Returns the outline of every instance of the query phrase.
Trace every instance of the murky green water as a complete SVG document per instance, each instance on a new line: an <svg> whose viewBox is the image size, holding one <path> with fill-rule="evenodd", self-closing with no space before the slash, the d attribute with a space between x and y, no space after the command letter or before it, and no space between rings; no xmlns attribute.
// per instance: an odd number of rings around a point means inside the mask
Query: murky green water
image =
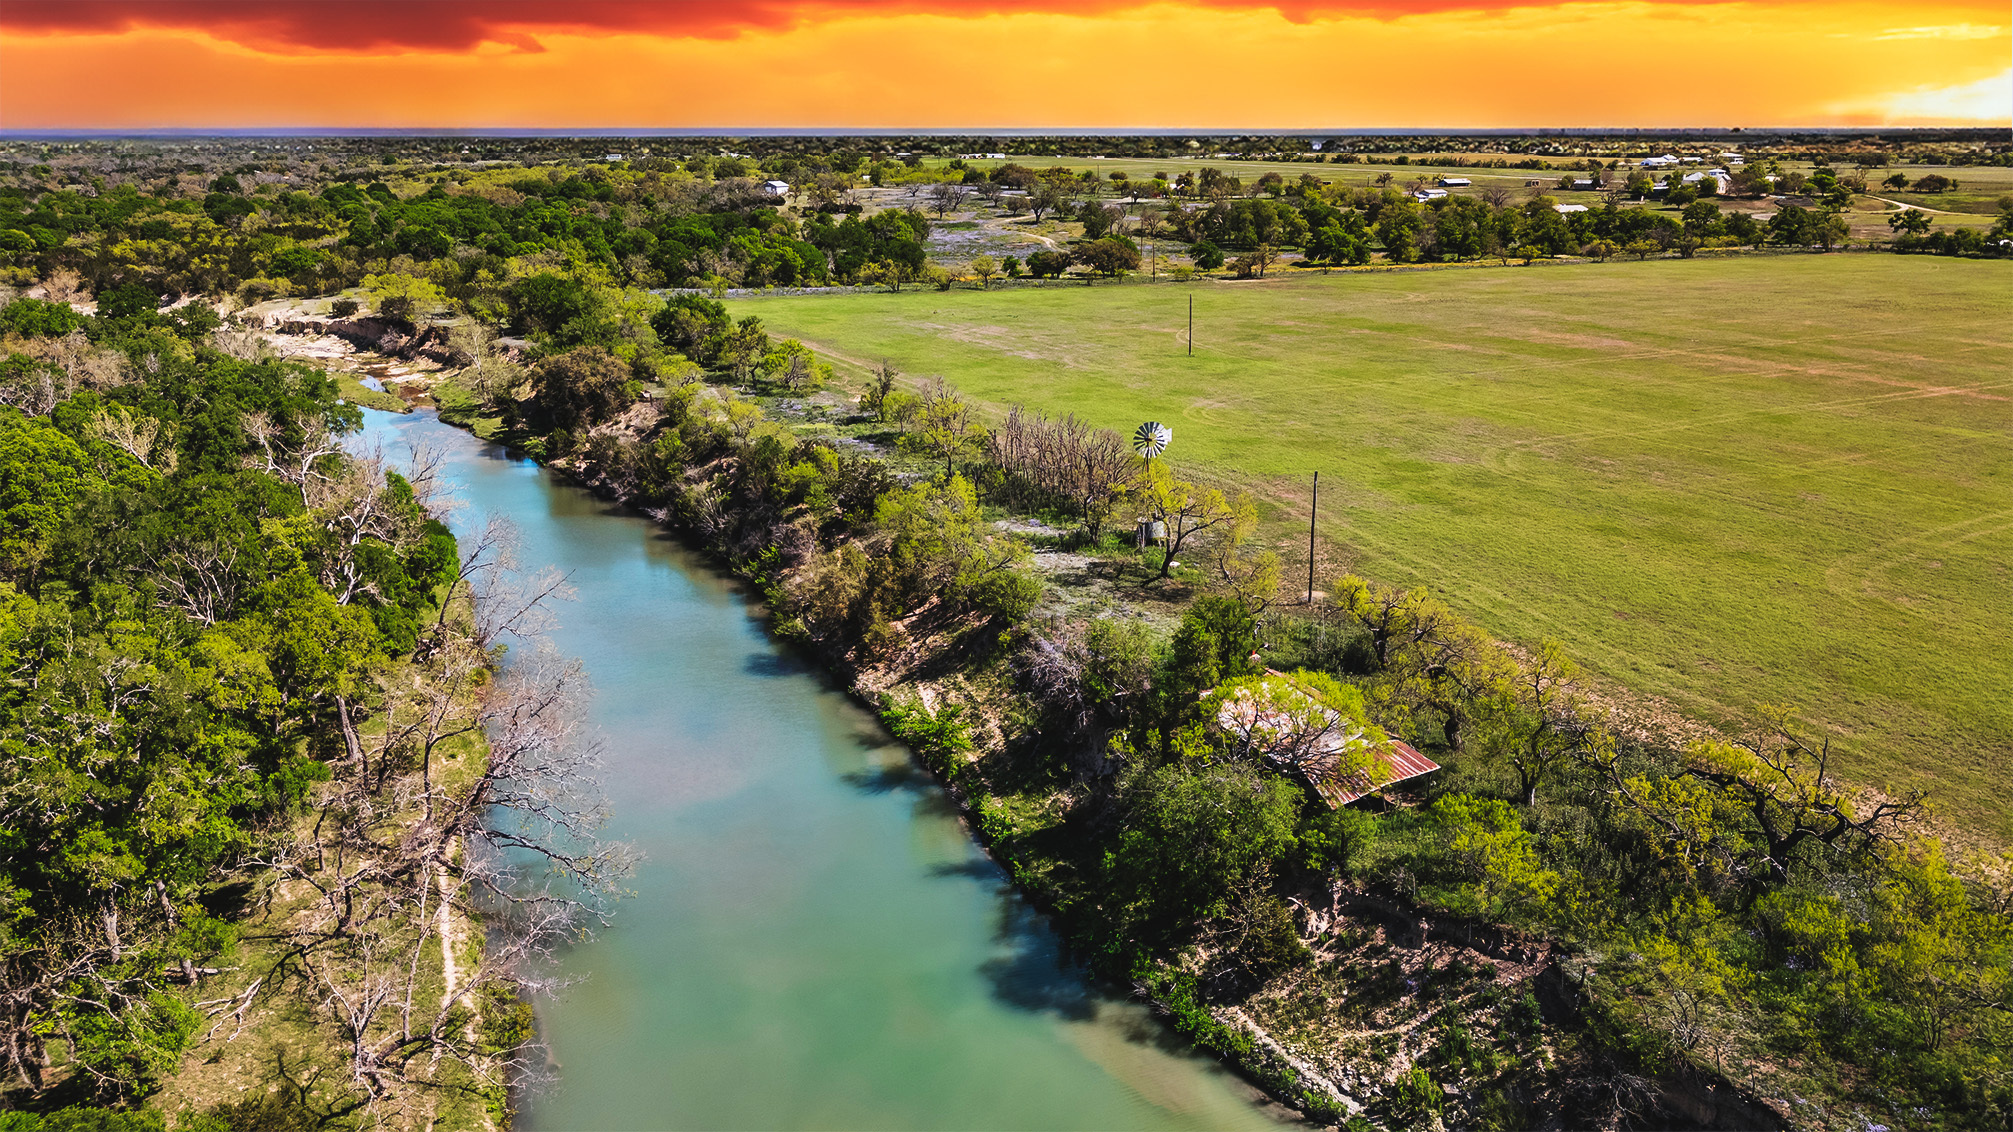
<svg viewBox="0 0 2013 1132"><path fill-rule="evenodd" d="M592 714L607 742L603 778L615 815L610 832L647 854L614 927L570 956L570 973L582 979L539 1013L558 1065L557 1084L525 1098L520 1129L1018 1129L1271 1128L1287 1114L1257 1105L1250 1090L1212 1063L1189 1054L1139 1007L1102 993L1058 960L1056 940L964 833L938 789L858 706L772 646L735 590L650 525L430 417L370 413L367 427L397 449L402 435L425 434L450 450L465 522L487 511L508 514L522 530L526 565L553 564L571 573L579 599L560 608L559 648L584 660L597 692Z"/></svg>

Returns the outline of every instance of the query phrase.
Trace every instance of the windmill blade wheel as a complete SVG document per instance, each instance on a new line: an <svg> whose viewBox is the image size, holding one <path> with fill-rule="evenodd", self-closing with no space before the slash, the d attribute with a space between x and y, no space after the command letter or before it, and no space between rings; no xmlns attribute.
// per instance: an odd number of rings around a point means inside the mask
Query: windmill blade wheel
<svg viewBox="0 0 2013 1132"><path fill-rule="evenodd" d="M1172 429L1156 421L1148 421L1139 426L1133 436L1133 448L1142 458L1150 460L1156 458L1168 447L1172 439Z"/></svg>

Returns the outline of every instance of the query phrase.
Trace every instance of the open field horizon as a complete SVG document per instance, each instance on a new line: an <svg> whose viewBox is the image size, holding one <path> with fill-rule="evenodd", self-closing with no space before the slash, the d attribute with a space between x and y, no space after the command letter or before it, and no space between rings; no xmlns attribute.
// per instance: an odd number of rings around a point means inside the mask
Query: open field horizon
<svg viewBox="0 0 2013 1132"><path fill-rule="evenodd" d="M1269 504L1282 536L1304 517L1306 474L1323 471L1321 531L1350 567L1386 582L1429 585L1503 639L1557 639L1594 672L1717 724L1734 724L1762 703L1790 704L1837 739L1845 778L1890 790L1922 785L1947 815L2001 840L2013 833L1996 784L2013 770L2013 660L2003 646L2013 629L2013 273L2000 263L1908 257L1813 256L1302 277L1253 283L800 296L737 301L733 309L853 364L887 358L912 378L941 374L996 413L1015 401L1123 431L1150 417L1173 424L1178 468L1252 490ZM1181 354L1187 295L1196 296L1196 357Z"/></svg>

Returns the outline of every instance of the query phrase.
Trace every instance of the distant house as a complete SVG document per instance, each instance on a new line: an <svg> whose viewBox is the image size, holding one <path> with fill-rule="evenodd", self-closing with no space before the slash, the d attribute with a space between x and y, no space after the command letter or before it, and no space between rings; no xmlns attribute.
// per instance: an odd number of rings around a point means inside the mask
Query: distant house
<svg viewBox="0 0 2013 1132"><path fill-rule="evenodd" d="M1642 160L1640 167L1646 169L1656 169L1667 168L1678 164L1678 158L1673 155L1665 155L1648 157Z"/></svg>
<svg viewBox="0 0 2013 1132"><path fill-rule="evenodd" d="M1470 179L1462 177L1440 177L1437 182L1440 187L1468 187L1473 184Z"/></svg>
<svg viewBox="0 0 2013 1132"><path fill-rule="evenodd" d="M1446 199L1449 195L1446 190L1437 188L1427 188L1416 191L1413 195L1416 200L1423 203L1441 199Z"/></svg>
<svg viewBox="0 0 2013 1132"><path fill-rule="evenodd" d="M1559 204L1553 206L1556 211L1563 214L1580 213L1589 211L1588 206L1579 204Z"/></svg>
<svg viewBox="0 0 2013 1132"><path fill-rule="evenodd" d="M1597 182L1593 179L1575 179L1570 186L1572 190L1587 191L1592 191L1598 187Z"/></svg>
<svg viewBox="0 0 2013 1132"><path fill-rule="evenodd" d="M609 162L617 162L625 160L625 155L621 153L609 153L604 155L603 160Z"/></svg>
<svg viewBox="0 0 2013 1132"><path fill-rule="evenodd" d="M1702 164L1703 159L1696 156L1685 156L1680 159L1682 164Z"/></svg>
<svg viewBox="0 0 2013 1132"><path fill-rule="evenodd" d="M769 194L776 197L785 197L790 193L791 187L788 182L779 180L764 181L762 188Z"/></svg>

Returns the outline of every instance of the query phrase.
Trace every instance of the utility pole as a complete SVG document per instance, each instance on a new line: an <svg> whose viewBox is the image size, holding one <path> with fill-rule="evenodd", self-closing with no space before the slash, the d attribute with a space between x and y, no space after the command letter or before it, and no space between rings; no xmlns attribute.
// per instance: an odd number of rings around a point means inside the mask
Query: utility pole
<svg viewBox="0 0 2013 1132"><path fill-rule="evenodd" d="M1310 509L1309 554L1307 596L1307 604L1312 606L1314 598L1315 570L1315 523L1318 510L1318 492L1319 474L1317 470L1313 475L1313 494Z"/></svg>
<svg viewBox="0 0 2013 1132"><path fill-rule="evenodd" d="M1193 357L1193 295L1191 291L1188 307L1187 356Z"/></svg>

